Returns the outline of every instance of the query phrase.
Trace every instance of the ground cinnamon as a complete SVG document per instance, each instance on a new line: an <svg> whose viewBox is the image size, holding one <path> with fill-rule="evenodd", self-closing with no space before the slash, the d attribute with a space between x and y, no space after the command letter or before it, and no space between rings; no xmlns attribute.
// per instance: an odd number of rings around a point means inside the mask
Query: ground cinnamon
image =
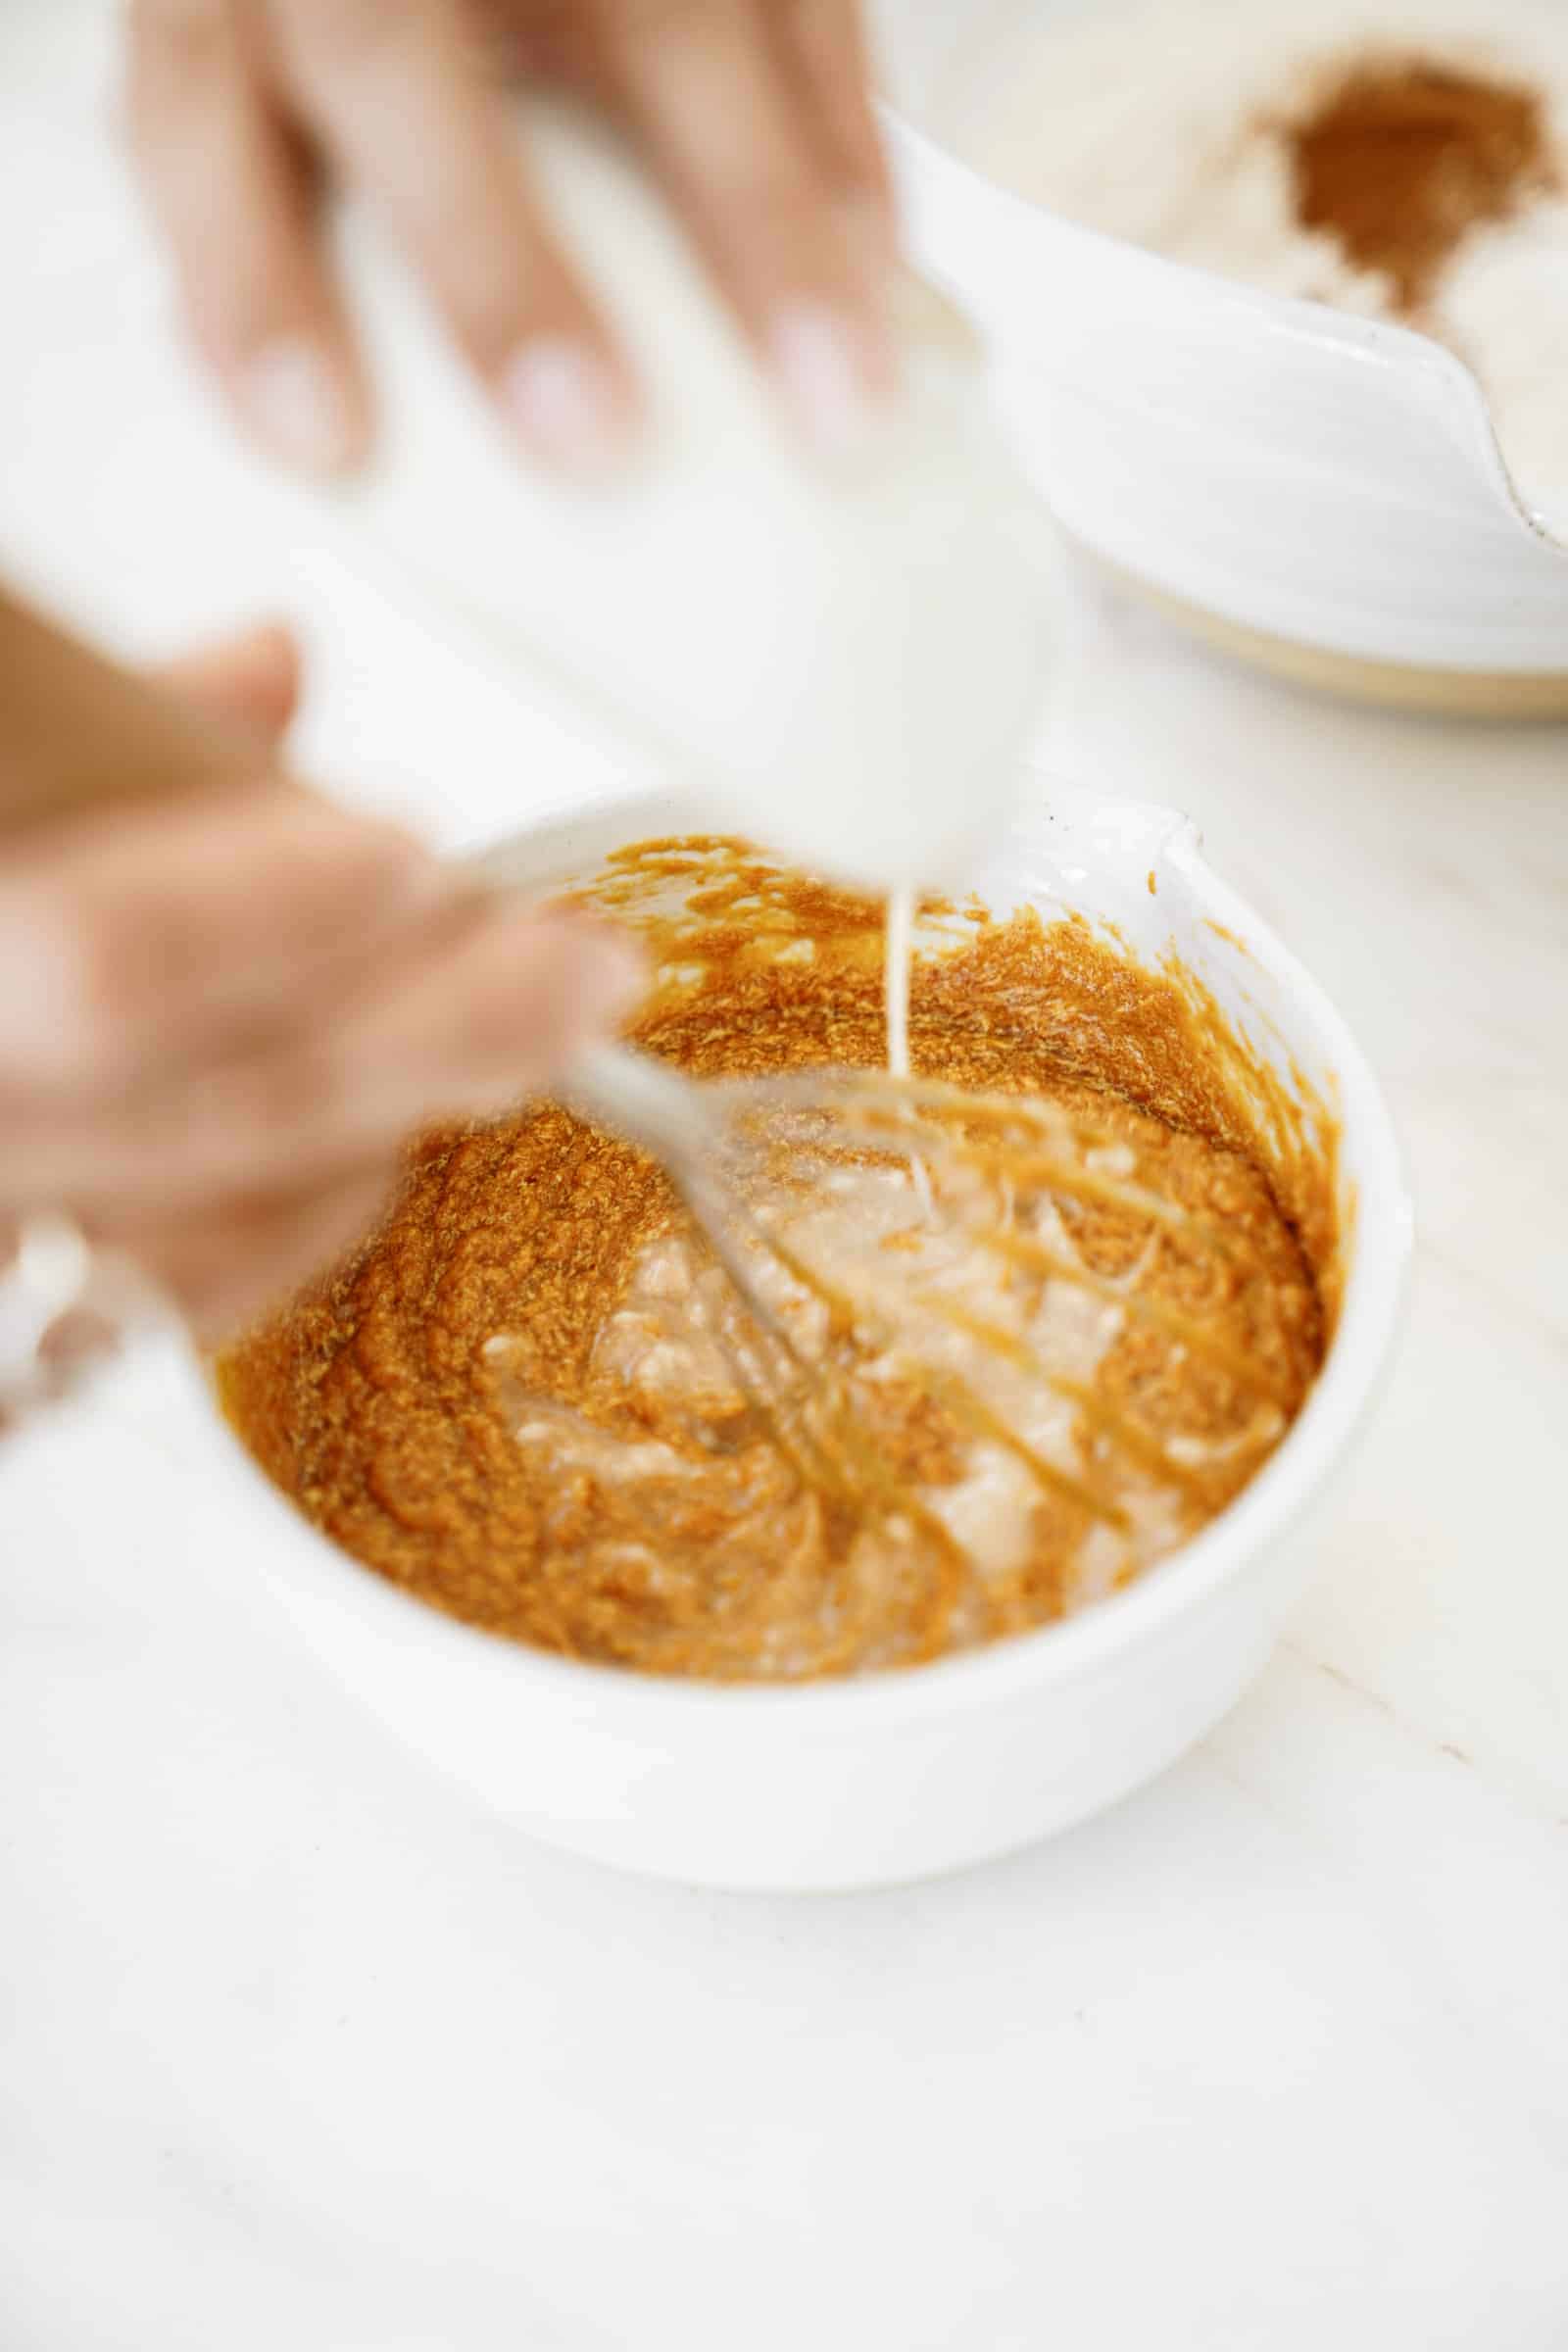
<svg viewBox="0 0 1568 2352"><path fill-rule="evenodd" d="M1526 84L1407 57L1358 60L1319 90L1308 114L1285 127L1297 219L1301 227L1330 235L1354 267L1386 276L1401 313L1417 313L1468 230L1510 218L1527 200L1558 185L1542 94Z"/></svg>

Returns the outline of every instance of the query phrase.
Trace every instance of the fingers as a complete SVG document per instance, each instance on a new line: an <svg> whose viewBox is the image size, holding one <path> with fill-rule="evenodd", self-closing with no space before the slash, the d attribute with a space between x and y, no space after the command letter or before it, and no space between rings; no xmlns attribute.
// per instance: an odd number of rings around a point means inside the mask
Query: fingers
<svg viewBox="0 0 1568 2352"><path fill-rule="evenodd" d="M877 296L891 251L889 189L870 103L864 44L853 0L131 0L129 119L143 182L170 240L193 332L250 435L282 462L318 473L337 472L363 454L368 433L368 394L317 233L313 149L377 207L523 444L547 466L594 474L615 461L634 430L636 396L624 363L557 246L530 187L491 67L498 31L550 77L599 90L633 122L698 245L770 367L805 435L831 455L859 443L892 386L891 344Z"/></svg>
<svg viewBox="0 0 1568 2352"><path fill-rule="evenodd" d="M165 664L160 674L164 683L197 711L249 727L269 749L286 732L297 707L300 685L299 654L293 636L283 625L260 624L216 646L202 649Z"/></svg>
<svg viewBox="0 0 1568 2352"><path fill-rule="evenodd" d="M277 1048L215 1069L200 1087L128 1107L107 1137L91 1180L94 1200L195 1199L300 1178L335 1178L377 1154L393 1152L416 1128L445 1118L493 1116L509 1110L625 1015L646 985L641 961L615 935L579 922L534 916L512 903L465 901L432 926L423 950L392 960L374 991L336 1019L279 1042Z"/></svg>
<svg viewBox="0 0 1568 2352"><path fill-rule="evenodd" d="M613 934L502 904L459 901L417 940L397 944L384 960L379 989L337 1009L327 1005L265 1048L164 1079L109 1104L0 1098L0 1120L11 1139L3 1180L7 1202L24 1208L65 1201L74 1211L146 1222L276 1189L336 1182L394 1153L413 1129L445 1117L490 1115L510 1108L627 1011L645 984L641 964Z"/></svg>
<svg viewBox="0 0 1568 2352"><path fill-rule="evenodd" d="M378 1074L378 1113L405 1128L416 1120L460 1111L507 1108L561 1069L577 1049L618 1025L647 987L641 956L617 933L572 918L530 914L502 900L476 906L468 929L442 954L410 972L401 987L383 992L344 1028L340 1049L358 1067Z"/></svg>
<svg viewBox="0 0 1568 2352"><path fill-rule="evenodd" d="M423 913L444 885L435 859L393 826L367 820L285 782L273 781L246 794L190 797L167 806L108 812L90 827L25 841L0 866L0 1063L13 1080L62 1093L125 1090L147 1066L177 1069L202 1051L214 1051L264 1016L271 1024L297 1016L333 967L396 922Z"/></svg>
<svg viewBox="0 0 1568 2352"><path fill-rule="evenodd" d="M93 1231L92 1238L130 1254L183 1312L200 1340L216 1343L327 1265L374 1226L398 1180L395 1155L389 1153L374 1165L328 1184L313 1184L222 1203L172 1225L157 1219L118 1219Z"/></svg>
<svg viewBox="0 0 1568 2352"><path fill-rule="evenodd" d="M871 96L871 68L858 0L790 0L790 5L768 12L778 45L836 203L856 237L863 241L874 267L891 263L895 242L891 182Z"/></svg>
<svg viewBox="0 0 1568 2352"><path fill-rule="evenodd" d="M242 0L135 0L130 12L128 111L131 140L144 188L172 252L189 327L246 432L288 466L322 475L340 471L364 453L368 433L368 398L348 328L317 241L314 196L307 159L271 100Z"/></svg>
<svg viewBox="0 0 1568 2352"><path fill-rule="evenodd" d="M290 82L330 158L379 210L447 320L451 332L525 445L547 464L591 472L613 461L625 441L635 408L632 386L621 361L558 249L528 184L504 105L466 27L459 0L274 0L280 49Z"/></svg>
<svg viewBox="0 0 1568 2352"><path fill-rule="evenodd" d="M704 8L673 0L655 11L620 0L606 19L607 70L620 84L624 103L689 228L775 376L800 429L820 452L839 457L863 441L891 388L891 353L863 230L844 204L843 142L859 151L854 105L836 99L832 137L820 125L820 86L840 72L843 33L832 19L811 19L814 65L787 65L762 0L719 0Z"/></svg>

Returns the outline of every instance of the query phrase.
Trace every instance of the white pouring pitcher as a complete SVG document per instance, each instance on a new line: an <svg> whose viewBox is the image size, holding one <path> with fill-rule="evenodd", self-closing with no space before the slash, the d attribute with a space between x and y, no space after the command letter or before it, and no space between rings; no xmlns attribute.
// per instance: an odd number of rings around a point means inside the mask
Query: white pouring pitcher
<svg viewBox="0 0 1568 2352"><path fill-rule="evenodd" d="M439 600L443 626L527 697L563 711L587 740L700 796L718 826L747 833L816 870L882 891L941 884L1006 815L1046 684L1054 594L1040 504L996 423L978 347L935 297L901 334L901 393L860 457L830 467L802 445L683 235L643 174L610 137L563 109L534 104L519 116L531 168L561 240L629 354L645 397L647 423L624 466L589 485L552 476L530 461L456 356L406 270L359 220L346 224L343 257L379 392L378 445L367 472L345 488L314 493L301 531Z"/></svg>

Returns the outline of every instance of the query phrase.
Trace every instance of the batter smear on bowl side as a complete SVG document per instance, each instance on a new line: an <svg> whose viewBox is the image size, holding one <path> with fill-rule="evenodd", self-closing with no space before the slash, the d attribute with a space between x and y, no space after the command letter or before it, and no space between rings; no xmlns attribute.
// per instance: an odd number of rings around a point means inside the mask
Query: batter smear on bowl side
<svg viewBox="0 0 1568 2352"><path fill-rule="evenodd" d="M468 1624L567 1655L661 1673L733 1680L792 1680L912 1664L1049 1623L1122 1587L1222 1511L1268 1458L1310 1393L1333 1324L1339 1236L1333 1120L1323 1105L1287 1089L1254 1057L1190 973L1149 969L1088 923L926 903L906 1007L909 1060L925 1077L1060 1103L1095 1130L1095 1165L1180 1205L1220 1250L1092 1197L1034 1211L1012 1253L980 1251L922 1214L918 1166L871 1160L800 1209L819 1263L850 1233L863 1257L869 1236L900 1295L943 1297L952 1311L941 1345L959 1348L965 1319L1019 1335L1015 1352L987 1355L987 1396L1004 1440L949 1413L900 1344L867 1347L855 1381L867 1435L919 1508L897 1539L802 1476L733 1374L724 1322L741 1310L656 1162L546 1103L498 1124L423 1136L392 1211L354 1255L227 1352L218 1369L226 1412L264 1469L315 1523L378 1575ZM573 901L630 924L652 945L660 981L633 1033L636 1044L701 1077L883 1065L889 1043L882 905L786 872L743 844L707 837L647 843L622 853ZM805 1293L775 1302L810 1347L816 1302Z"/></svg>

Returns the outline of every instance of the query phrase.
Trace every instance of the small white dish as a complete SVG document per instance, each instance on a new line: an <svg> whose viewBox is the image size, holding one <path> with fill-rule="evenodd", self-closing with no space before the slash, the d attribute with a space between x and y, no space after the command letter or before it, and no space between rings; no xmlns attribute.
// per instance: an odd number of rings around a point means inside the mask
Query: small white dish
<svg viewBox="0 0 1568 2352"><path fill-rule="evenodd" d="M1389 1353L1411 1226L1388 1112L1365 1059L1321 991L1202 860L1192 825L1159 808L1094 801L1036 780L1030 808L969 877L997 913L1022 902L1114 923L1146 959L1175 949L1287 1080L1292 1066L1339 1107L1348 1223L1342 1315L1324 1371L1298 1422L1260 1475L1217 1522L1121 1594L1043 1631L909 1671L793 1688L706 1686L576 1663L469 1630L401 1593L319 1536L267 1482L217 1414L196 1355L172 1341L149 1349L118 1391L122 1405L177 1446L190 1477L208 1483L231 1532L227 1574L253 1561L322 1664L402 1740L535 1837L635 1872L726 1887L841 1888L915 1879L1005 1851L1094 1813L1161 1770L1220 1717L1264 1659L1311 1563L1287 1536L1340 1464ZM611 849L704 821L682 796L661 791L584 814L543 820L494 846L496 876L538 891L592 872Z"/></svg>

